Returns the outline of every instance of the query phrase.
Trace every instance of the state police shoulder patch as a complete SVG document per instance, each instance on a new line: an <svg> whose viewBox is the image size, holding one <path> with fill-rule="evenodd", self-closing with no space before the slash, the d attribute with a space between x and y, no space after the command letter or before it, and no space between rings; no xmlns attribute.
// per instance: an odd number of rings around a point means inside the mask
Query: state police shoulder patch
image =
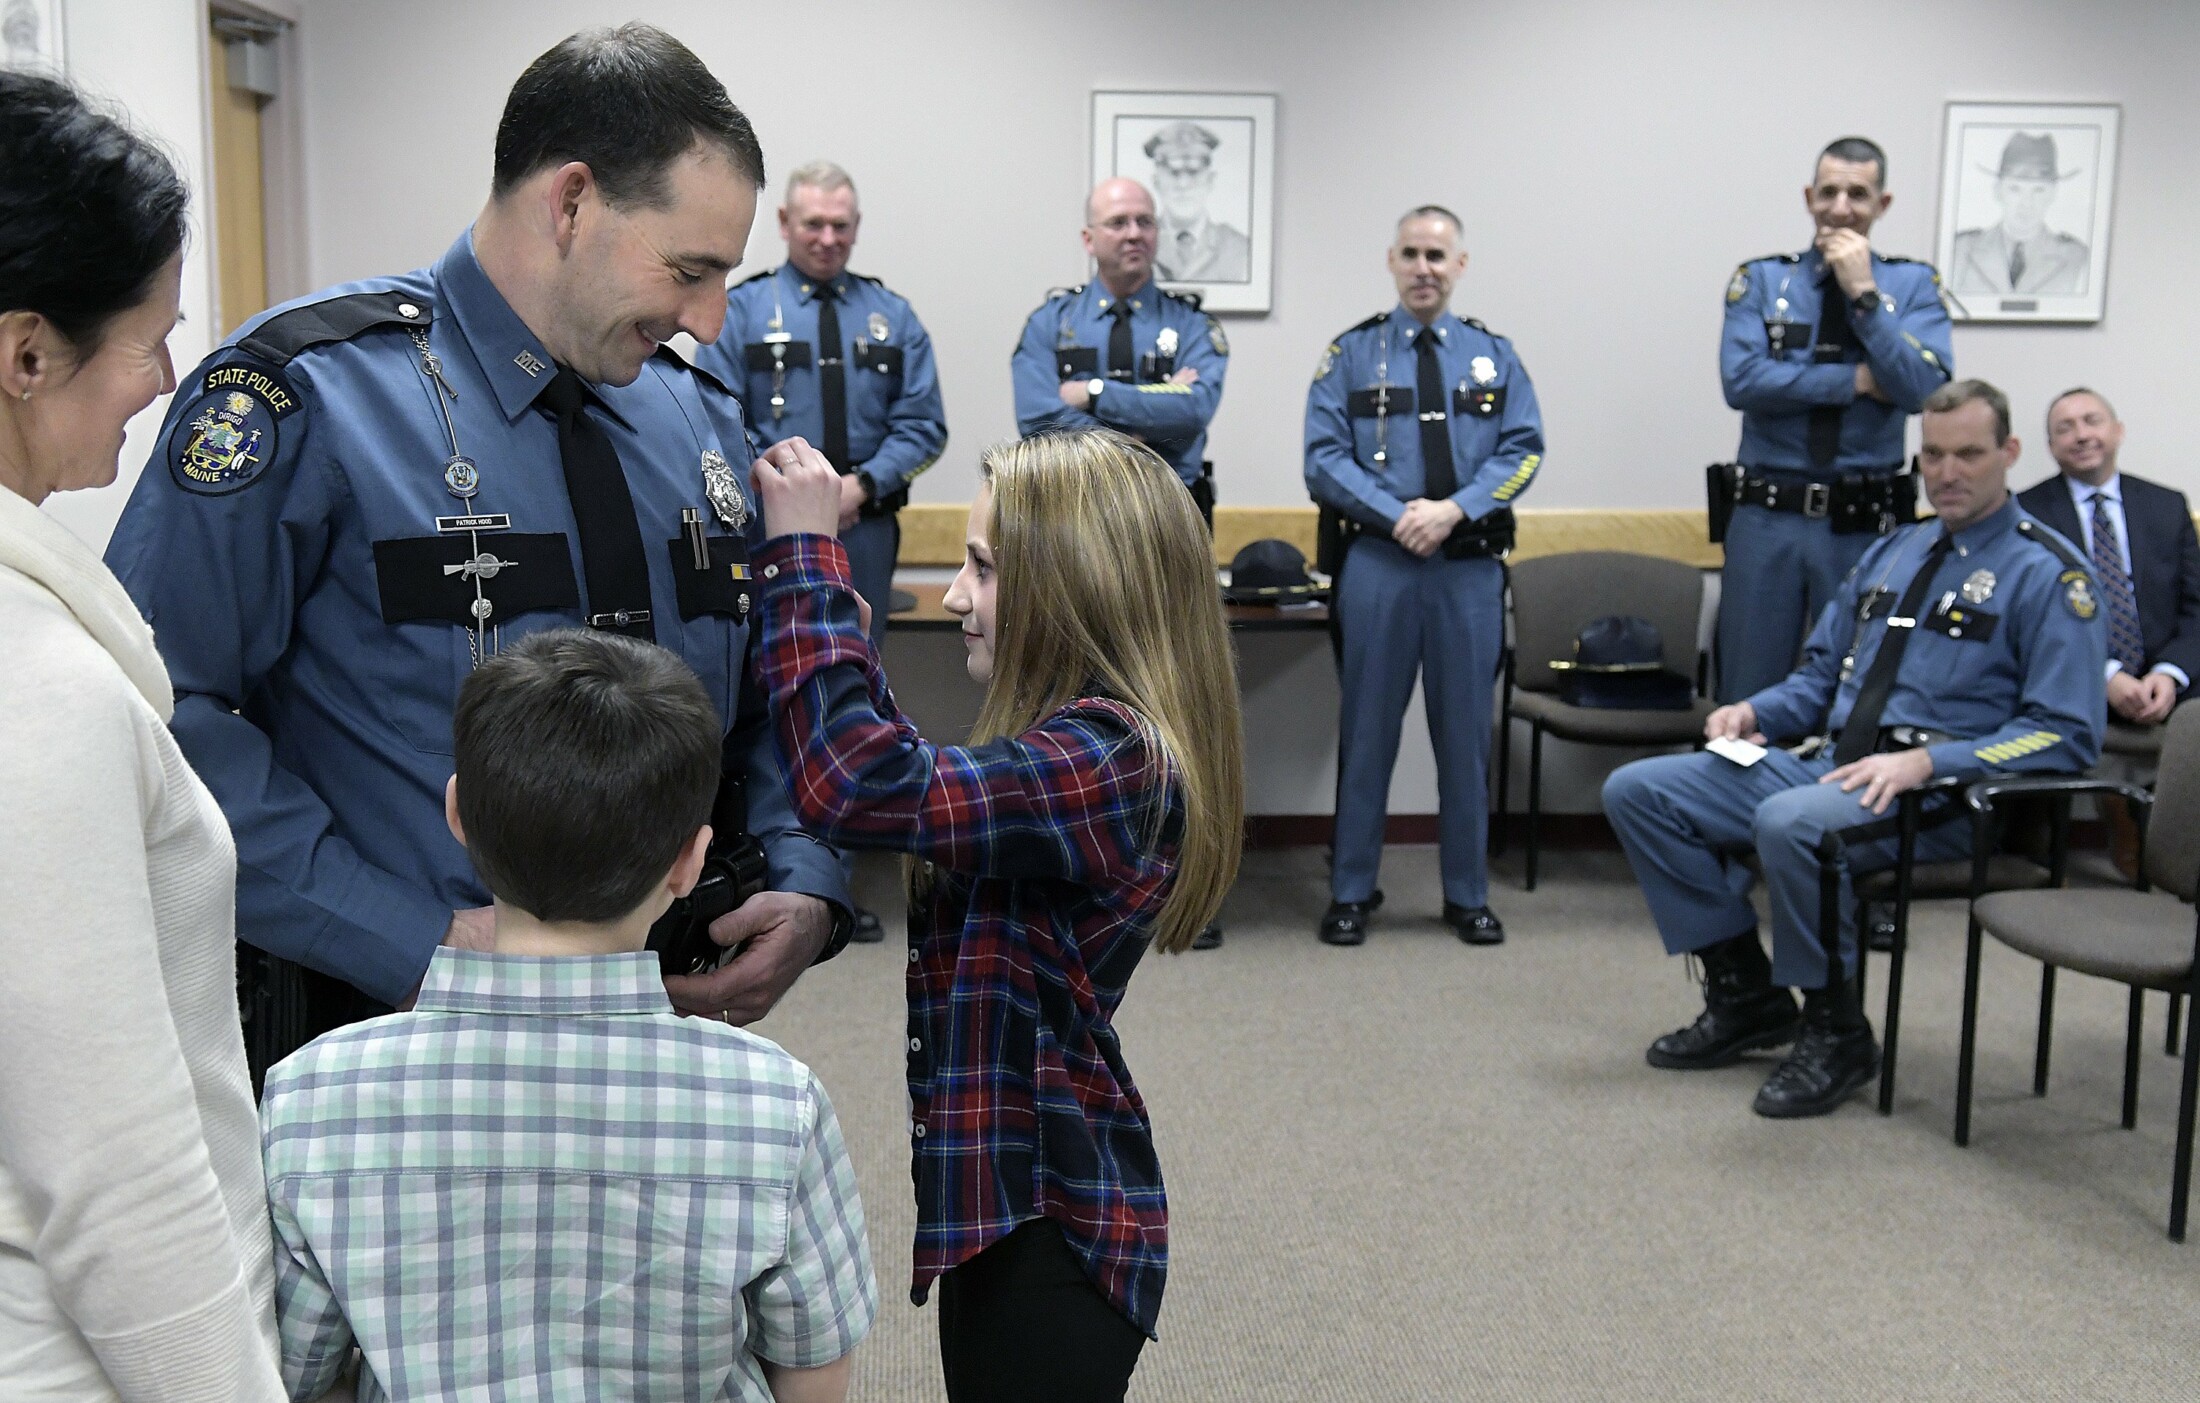
<svg viewBox="0 0 2200 1403"><path fill-rule="evenodd" d="M1725 300L1730 305L1740 302L1749 290L1749 278L1747 265L1738 266L1728 286Z"/></svg>
<svg viewBox="0 0 2200 1403"><path fill-rule="evenodd" d="M1227 356L1229 352L1228 343L1220 324L1211 314L1205 318L1211 346L1215 354Z"/></svg>
<svg viewBox="0 0 2200 1403"><path fill-rule="evenodd" d="M2089 621L2098 613L2098 603L2089 577L2084 570L2071 569L2063 572L2059 577L2065 603L2072 615L2082 621Z"/></svg>
<svg viewBox="0 0 2200 1403"><path fill-rule="evenodd" d="M279 439L279 421L297 409L301 401L285 377L277 371L247 362L232 362L210 368L203 376L199 396L182 412L171 439L171 473L180 487L198 495L220 496L239 491L261 478L274 459Z"/></svg>

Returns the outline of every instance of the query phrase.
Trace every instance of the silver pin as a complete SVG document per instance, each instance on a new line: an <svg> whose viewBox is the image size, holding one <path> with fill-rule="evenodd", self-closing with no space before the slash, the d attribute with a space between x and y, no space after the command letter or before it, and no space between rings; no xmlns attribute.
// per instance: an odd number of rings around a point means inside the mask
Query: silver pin
<svg viewBox="0 0 2200 1403"><path fill-rule="evenodd" d="M462 501L470 499L476 495L479 487L479 475L477 466L469 458L454 455L447 462L444 478L449 494Z"/></svg>
<svg viewBox="0 0 2200 1403"><path fill-rule="evenodd" d="M744 531L749 518L749 509L730 464L719 450L709 449L701 455L701 469L706 495L715 513L728 528L736 532Z"/></svg>

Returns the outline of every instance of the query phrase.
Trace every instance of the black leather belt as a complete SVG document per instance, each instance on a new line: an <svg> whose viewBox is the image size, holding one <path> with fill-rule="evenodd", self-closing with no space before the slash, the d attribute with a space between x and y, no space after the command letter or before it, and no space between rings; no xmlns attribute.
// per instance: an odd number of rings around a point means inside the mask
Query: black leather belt
<svg viewBox="0 0 2200 1403"><path fill-rule="evenodd" d="M1961 739L1953 734L1907 725L1881 727L1872 749L1873 754L1892 753L1928 747L1934 744ZM1837 737L1833 734L1819 734L1807 738L1790 749L1800 758L1808 759L1833 749Z"/></svg>
<svg viewBox="0 0 2200 1403"><path fill-rule="evenodd" d="M1733 503L1828 520L1836 534L1882 532L1915 516L1916 479L1896 465L1887 469L1845 472L1830 482L1791 470L1729 467Z"/></svg>

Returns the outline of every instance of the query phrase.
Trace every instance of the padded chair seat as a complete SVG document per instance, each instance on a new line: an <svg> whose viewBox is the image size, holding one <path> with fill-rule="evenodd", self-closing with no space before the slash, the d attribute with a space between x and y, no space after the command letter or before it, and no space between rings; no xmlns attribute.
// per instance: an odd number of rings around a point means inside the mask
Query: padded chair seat
<svg viewBox="0 0 2200 1403"><path fill-rule="evenodd" d="M1705 719L1716 704L1700 697L1686 710L1626 710L1574 707L1559 700L1555 694L1515 690L1508 714L1540 723L1547 732L1561 739L1598 744L1628 745L1686 744L1702 737Z"/></svg>
<svg viewBox="0 0 2200 1403"><path fill-rule="evenodd" d="M2134 758L2157 758L2161 750L2164 727L2160 725L2139 726L2120 721L2111 721L2104 736L2103 747L2105 753Z"/></svg>
<svg viewBox="0 0 2200 1403"><path fill-rule="evenodd" d="M1956 898L1969 896L1973 864L1967 860L1916 864L1912 870L1912 899ZM1985 890L1991 892L2045 888L2050 884L2051 873L2044 867L2016 854L1998 853L1989 856ZM1870 900L1892 900L1896 893L1896 870L1890 867L1857 877L1854 884L1858 898Z"/></svg>
<svg viewBox="0 0 2200 1403"><path fill-rule="evenodd" d="M2164 990L2184 980L2191 970L2195 936L2195 909L2160 891L2148 892L2057 889L2048 891L1995 893L1982 898L1973 907L1982 928L2012 948L2052 966L2128 984Z"/></svg>

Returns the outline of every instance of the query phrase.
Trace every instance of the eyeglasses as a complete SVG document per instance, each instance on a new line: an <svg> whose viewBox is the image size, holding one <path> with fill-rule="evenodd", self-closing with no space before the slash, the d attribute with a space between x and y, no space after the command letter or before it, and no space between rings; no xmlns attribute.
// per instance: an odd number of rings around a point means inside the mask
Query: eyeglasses
<svg viewBox="0 0 2200 1403"><path fill-rule="evenodd" d="M1156 220L1152 215L1121 215L1102 221L1094 227L1112 233L1121 233L1134 229L1147 232L1153 231L1158 227Z"/></svg>

